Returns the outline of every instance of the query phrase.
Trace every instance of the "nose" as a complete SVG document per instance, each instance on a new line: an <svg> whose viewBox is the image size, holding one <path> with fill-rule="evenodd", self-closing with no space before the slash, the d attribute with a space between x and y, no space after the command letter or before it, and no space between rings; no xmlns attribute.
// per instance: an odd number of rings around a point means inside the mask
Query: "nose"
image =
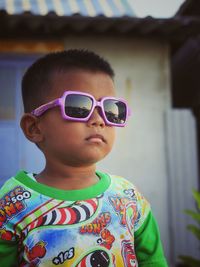
<svg viewBox="0 0 200 267"><path fill-rule="evenodd" d="M96 107L90 117L87 123L88 123L89 126L96 126L105 127L105 123L102 113L101 115L101 111L100 108Z"/></svg>

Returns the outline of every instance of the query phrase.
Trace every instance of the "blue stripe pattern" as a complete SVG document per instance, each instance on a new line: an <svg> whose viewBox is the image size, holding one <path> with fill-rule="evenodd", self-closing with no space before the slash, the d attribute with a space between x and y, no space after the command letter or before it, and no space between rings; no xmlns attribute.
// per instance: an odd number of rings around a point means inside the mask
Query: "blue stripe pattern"
<svg viewBox="0 0 200 267"><path fill-rule="evenodd" d="M63 9L63 14L64 12L65 16L69 16L73 15L69 5L68 2L69 1L61 1Z"/></svg>
<svg viewBox="0 0 200 267"><path fill-rule="evenodd" d="M88 12L84 4L83 0L77 0L77 3L79 7L79 11L80 9L79 13L84 16L88 16Z"/></svg>
<svg viewBox="0 0 200 267"><path fill-rule="evenodd" d="M0 7L1 11L3 9L5 9L5 4L3 0L0 0Z"/></svg>
<svg viewBox="0 0 200 267"><path fill-rule="evenodd" d="M111 8L112 11L115 16L115 17L119 17L125 15L123 13L124 11L123 10L119 10L114 3L113 0L109 0L108 3Z"/></svg>
<svg viewBox="0 0 200 267"><path fill-rule="evenodd" d="M97 15L104 15L103 12L101 5L100 5L98 0L92 0L93 5L96 11Z"/></svg>
<svg viewBox="0 0 200 267"><path fill-rule="evenodd" d="M47 0L49 1L46 1L48 12L54 12L54 8L53 1L51 0Z"/></svg>
<svg viewBox="0 0 200 267"><path fill-rule="evenodd" d="M90 2L90 6L91 4L93 6L97 16L102 15L106 17L104 10L103 2L100 0L87 0L85 1L81 0L74 0L72 1L76 1L78 8L78 13L83 16L89 16L90 13L88 9L89 5L86 6L86 1ZM114 0L107 0L107 5L109 6L112 13L112 17L119 17L126 16L135 17L135 13L133 9L130 5L127 0L118 0L121 2L121 6L123 6L122 10L117 6ZM4 0L0 0L0 11L3 10L8 11L8 13L12 15L17 14L21 14L26 10L23 10L23 7L22 0L14 0L10 2L12 4L9 4L9 1ZM64 16L73 16L74 14L71 8L68 0L58 0L63 9ZM38 1L34 0L26 0L30 5L30 12L35 15L43 15L38 5ZM47 7L48 12L56 12L53 0L44 0L45 3Z"/></svg>
<svg viewBox="0 0 200 267"><path fill-rule="evenodd" d="M31 10L30 12L34 14L39 14L40 12L39 13L39 8L37 3L38 2L34 0L30 0Z"/></svg>
<svg viewBox="0 0 200 267"><path fill-rule="evenodd" d="M132 8L127 1L128 0L123 0L123 6L124 6L126 11L125 11L127 16L131 16L135 17L135 13Z"/></svg>
<svg viewBox="0 0 200 267"><path fill-rule="evenodd" d="M15 9L17 14L23 13L22 1L20 0L15 0L14 3L14 9Z"/></svg>

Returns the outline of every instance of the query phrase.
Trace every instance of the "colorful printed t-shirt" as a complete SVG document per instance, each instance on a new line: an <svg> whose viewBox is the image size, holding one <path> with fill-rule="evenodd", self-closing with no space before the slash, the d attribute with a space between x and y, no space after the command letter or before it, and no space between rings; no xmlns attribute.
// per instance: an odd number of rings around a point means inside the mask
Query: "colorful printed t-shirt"
<svg viewBox="0 0 200 267"><path fill-rule="evenodd" d="M109 175L104 173L98 172L99 182L92 186L84 189L67 191L53 188L36 182L28 176L26 172L22 171L5 183L0 192L0 261L3 267L9 267L18 266L22 267L27 266L31 267L35 266L46 267L60 266L79 267L106 267L117 266L134 267L138 266L166 267L167 265L163 253L158 230L155 220L150 209L150 205L131 183L121 177Z"/></svg>

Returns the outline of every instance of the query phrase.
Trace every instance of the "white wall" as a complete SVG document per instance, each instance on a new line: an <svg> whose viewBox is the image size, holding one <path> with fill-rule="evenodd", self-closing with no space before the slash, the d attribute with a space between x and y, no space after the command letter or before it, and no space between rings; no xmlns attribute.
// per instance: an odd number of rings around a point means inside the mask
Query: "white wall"
<svg viewBox="0 0 200 267"><path fill-rule="evenodd" d="M152 208L159 224L166 254L169 259L169 235L168 212L168 186L166 165L163 115L166 110L170 109L171 104L170 93L169 54L168 44L157 41L120 37L116 39L112 37L102 37L96 36L78 37L70 36L65 41L65 48L86 48L91 49L101 54L110 61L116 73L115 83L118 95L127 98L132 110L132 116L129 121L129 125L123 129L118 129L117 139L113 151L108 157L98 164L99 168L108 172L124 176L135 184L144 194L152 204Z"/></svg>

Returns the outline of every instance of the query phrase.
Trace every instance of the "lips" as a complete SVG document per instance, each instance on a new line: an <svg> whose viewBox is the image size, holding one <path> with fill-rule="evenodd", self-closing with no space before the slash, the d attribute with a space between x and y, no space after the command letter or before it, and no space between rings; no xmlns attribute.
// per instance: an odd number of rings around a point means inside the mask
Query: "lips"
<svg viewBox="0 0 200 267"><path fill-rule="evenodd" d="M105 138L101 135L99 134L94 134L92 135L91 135L85 139L88 141L97 142L106 142Z"/></svg>

